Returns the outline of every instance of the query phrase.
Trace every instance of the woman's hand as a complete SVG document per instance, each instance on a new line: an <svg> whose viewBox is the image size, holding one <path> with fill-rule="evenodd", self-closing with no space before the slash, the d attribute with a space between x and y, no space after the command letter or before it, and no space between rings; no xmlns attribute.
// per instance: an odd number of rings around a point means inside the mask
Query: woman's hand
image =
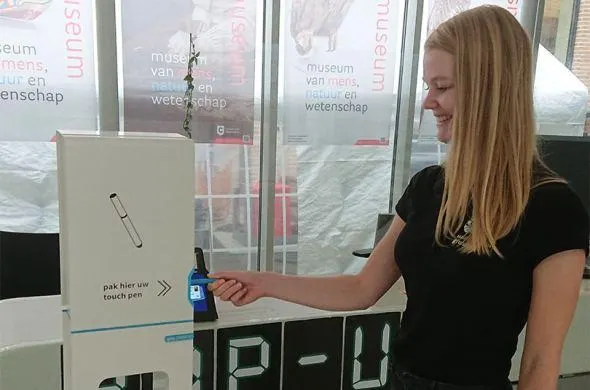
<svg viewBox="0 0 590 390"><path fill-rule="evenodd" d="M265 287L268 283L268 279L272 277L272 274L261 272L220 272L209 275L209 277L217 279L216 281L208 285L208 289L216 296L225 301L230 301L236 306L241 306L249 304L266 295Z"/></svg>

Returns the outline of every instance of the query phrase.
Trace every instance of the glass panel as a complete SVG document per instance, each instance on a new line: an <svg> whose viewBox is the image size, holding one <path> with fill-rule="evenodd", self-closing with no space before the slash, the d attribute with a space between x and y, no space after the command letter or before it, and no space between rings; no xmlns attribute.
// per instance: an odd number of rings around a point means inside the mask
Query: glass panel
<svg viewBox="0 0 590 390"><path fill-rule="evenodd" d="M275 209L275 269L280 272L302 274L317 274L353 272L359 269L363 262L353 256L351 251L372 246L378 213L388 212L392 164L397 85L399 72L403 10L403 2L375 1L369 5L358 1L298 1L282 2L279 89L279 123Z"/></svg>
<svg viewBox="0 0 590 390"><path fill-rule="evenodd" d="M576 18L576 5L577 0L546 0L544 10L540 42L546 49L563 63L570 66L571 62L571 55L570 48L573 44Z"/></svg>
<svg viewBox="0 0 590 390"><path fill-rule="evenodd" d="M49 141L58 129L96 130L97 108L94 68L93 11L91 2L74 0L58 4L45 1L0 1L0 112L2 124L0 131L0 141Z"/></svg>
<svg viewBox="0 0 590 390"><path fill-rule="evenodd" d="M94 58L94 15L91 1L73 0L65 2L47 1L10 1L0 1L0 206L0 230L33 233L56 233L59 229L55 143L50 143L58 129L97 130L97 106Z"/></svg>
<svg viewBox="0 0 590 390"><path fill-rule="evenodd" d="M590 3L586 1L573 0L573 6L571 10L571 18L568 13L570 9L567 0L562 0L563 4L560 11L558 26L558 31L556 42L558 57L559 59L559 53L565 51L564 47L567 48L566 64L571 67L573 73L581 84L578 85L579 94L586 99L587 105L580 108L581 114L585 115L585 133L590 133L590 121L587 114L588 104L587 89L590 85ZM567 21L570 17L572 20L567 46L564 42L565 30L562 26L563 20Z"/></svg>
<svg viewBox="0 0 590 390"><path fill-rule="evenodd" d="M122 59L123 108L125 131L183 132L186 96L190 41L193 33L195 50L200 53L192 69L193 85L193 119L190 125L192 137L195 141L195 245L204 248L209 269L256 269L258 195L255 185L258 181L260 154L259 118L262 19L258 0L228 1L192 0L175 0L151 3L147 8L143 0L119 0Z"/></svg>
<svg viewBox="0 0 590 390"><path fill-rule="evenodd" d="M583 69L587 67L586 45L583 37L577 38L577 30L583 29L584 23L584 18L578 19L579 12L588 5L575 0L546 0L545 5L537 64L537 71L535 83L535 100L541 134L560 135L582 135L585 127L588 98L588 78L584 78Z"/></svg>

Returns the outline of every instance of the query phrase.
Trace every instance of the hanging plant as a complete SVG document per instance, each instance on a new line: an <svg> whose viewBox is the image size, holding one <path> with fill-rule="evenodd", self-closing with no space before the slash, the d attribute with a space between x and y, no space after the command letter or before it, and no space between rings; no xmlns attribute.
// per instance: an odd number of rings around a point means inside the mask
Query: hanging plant
<svg viewBox="0 0 590 390"><path fill-rule="evenodd" d="M187 73L183 80L186 81L187 85L184 98L185 104L185 117L183 123L183 128L184 132L189 139L193 139L191 127L192 117L192 112L194 107L193 103L194 79L192 75L193 68L201 52L196 52L194 41L196 37L191 33L189 36L189 57L187 67Z"/></svg>

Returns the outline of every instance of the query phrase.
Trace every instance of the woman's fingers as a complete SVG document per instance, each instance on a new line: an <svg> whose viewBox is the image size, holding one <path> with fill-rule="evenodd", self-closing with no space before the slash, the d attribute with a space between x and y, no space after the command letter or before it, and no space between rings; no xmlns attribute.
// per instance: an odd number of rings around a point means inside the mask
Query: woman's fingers
<svg viewBox="0 0 590 390"><path fill-rule="evenodd" d="M248 292L246 288L243 288L240 290L231 297L231 299L232 303L236 305L240 305L242 299L247 293Z"/></svg>
<svg viewBox="0 0 590 390"><path fill-rule="evenodd" d="M212 286L212 292L213 292L215 296L220 296L226 291L234 285L235 285L236 281L234 280L224 281L226 280L219 280L217 281L216 281L214 286Z"/></svg>
<svg viewBox="0 0 590 390"><path fill-rule="evenodd" d="M224 279L217 279L217 280L213 282L208 284L207 287L210 291L214 291L226 282L225 281Z"/></svg>
<svg viewBox="0 0 590 390"><path fill-rule="evenodd" d="M220 299L224 300L225 301L229 300L234 294L241 290L243 286L242 285L241 283L236 283L234 280L234 283L221 294L220 295Z"/></svg>
<svg viewBox="0 0 590 390"><path fill-rule="evenodd" d="M219 277L221 275L216 275L218 279L208 285L208 289L217 297L224 301L231 301L234 305L239 306L245 305L254 301L257 298L251 294L248 284L242 281L238 281L237 279L226 279ZM222 276L228 276L227 274Z"/></svg>

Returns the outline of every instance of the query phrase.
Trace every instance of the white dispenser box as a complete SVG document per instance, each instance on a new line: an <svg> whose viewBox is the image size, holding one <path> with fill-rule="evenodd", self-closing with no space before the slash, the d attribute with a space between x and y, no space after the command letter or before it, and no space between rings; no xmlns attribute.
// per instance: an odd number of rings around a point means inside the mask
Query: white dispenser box
<svg viewBox="0 0 590 390"><path fill-rule="evenodd" d="M105 379L152 372L166 373L169 390L188 390L192 389L193 353L193 311L188 294L189 275L194 265L194 145L191 140L176 134L148 133L127 133L99 134L91 132L60 131L57 138L62 300L64 321L63 364L65 390L96 390Z"/></svg>

